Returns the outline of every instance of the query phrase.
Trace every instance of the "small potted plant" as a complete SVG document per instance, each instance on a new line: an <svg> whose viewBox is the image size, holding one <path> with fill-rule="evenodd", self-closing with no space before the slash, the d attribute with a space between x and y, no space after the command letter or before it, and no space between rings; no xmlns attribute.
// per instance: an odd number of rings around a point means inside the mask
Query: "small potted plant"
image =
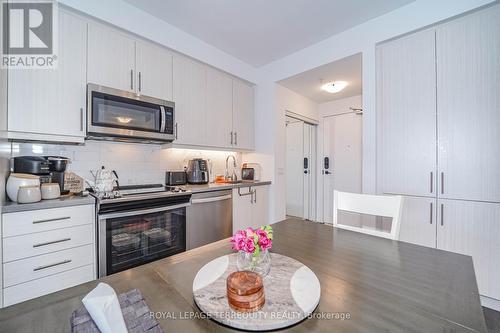
<svg viewBox="0 0 500 333"><path fill-rule="evenodd" d="M244 230L240 230L234 234L230 241L231 241L233 249L238 251L237 266L239 271L246 270L252 271L257 273L264 277L269 273L271 262L269 251L272 247L273 234L273 230L271 226L262 226L256 229L249 227Z"/></svg>

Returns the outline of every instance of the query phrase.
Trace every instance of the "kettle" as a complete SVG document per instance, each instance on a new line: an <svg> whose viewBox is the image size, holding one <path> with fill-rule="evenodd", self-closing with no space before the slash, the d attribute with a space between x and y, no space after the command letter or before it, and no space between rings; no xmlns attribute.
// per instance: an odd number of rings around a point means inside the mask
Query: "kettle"
<svg viewBox="0 0 500 333"><path fill-rule="evenodd" d="M107 170L103 165L100 169L94 172L91 170L90 172L94 178L93 184L92 186L92 182L87 181L91 186L95 193L99 194L112 192L114 189L114 185L119 186L118 180L118 176L115 170Z"/></svg>

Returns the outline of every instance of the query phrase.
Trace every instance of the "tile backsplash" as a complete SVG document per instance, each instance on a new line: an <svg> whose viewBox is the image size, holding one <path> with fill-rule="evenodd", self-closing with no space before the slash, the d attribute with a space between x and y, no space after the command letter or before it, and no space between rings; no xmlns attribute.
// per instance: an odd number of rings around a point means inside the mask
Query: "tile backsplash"
<svg viewBox="0 0 500 333"><path fill-rule="evenodd" d="M222 151L216 151L170 148L163 148L157 145L124 143L100 141L86 141L85 145L70 145L35 143L5 143L10 151L10 157L29 155L34 156L54 155L67 157L71 159L67 170L74 172L84 178L93 180L90 170L96 170L103 165L107 168L115 170L119 174L120 185L135 184L164 183L165 170L182 170L191 158L203 158L211 161L213 174L224 174L226 157L231 154L235 156L240 170L242 157L241 153Z"/></svg>

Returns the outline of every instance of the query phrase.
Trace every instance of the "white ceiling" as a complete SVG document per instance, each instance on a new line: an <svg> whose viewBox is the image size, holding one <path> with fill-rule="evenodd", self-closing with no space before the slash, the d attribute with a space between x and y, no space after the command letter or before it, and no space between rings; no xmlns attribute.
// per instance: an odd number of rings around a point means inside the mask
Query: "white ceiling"
<svg viewBox="0 0 500 333"><path fill-rule="evenodd" d="M278 83L318 103L323 103L335 100L362 94L362 55L360 53L336 61L310 70L308 71L280 81ZM320 89L321 85L321 78L324 84L333 81L346 81L349 85L338 93L329 93Z"/></svg>
<svg viewBox="0 0 500 333"><path fill-rule="evenodd" d="M256 67L261 66L281 58L359 24L398 8L415 0L123 0L206 42Z"/></svg>

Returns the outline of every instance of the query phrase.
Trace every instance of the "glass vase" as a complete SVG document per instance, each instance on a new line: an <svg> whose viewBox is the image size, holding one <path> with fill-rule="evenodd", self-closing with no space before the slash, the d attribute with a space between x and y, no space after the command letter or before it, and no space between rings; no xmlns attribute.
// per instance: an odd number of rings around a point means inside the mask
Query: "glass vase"
<svg viewBox="0 0 500 333"><path fill-rule="evenodd" d="M252 253L248 253L244 251L239 251L237 258L237 267L240 272L245 270L250 271L257 273L263 277L264 277L269 273L271 265L271 257L269 251L265 250L266 251L261 251L258 255L254 256Z"/></svg>

